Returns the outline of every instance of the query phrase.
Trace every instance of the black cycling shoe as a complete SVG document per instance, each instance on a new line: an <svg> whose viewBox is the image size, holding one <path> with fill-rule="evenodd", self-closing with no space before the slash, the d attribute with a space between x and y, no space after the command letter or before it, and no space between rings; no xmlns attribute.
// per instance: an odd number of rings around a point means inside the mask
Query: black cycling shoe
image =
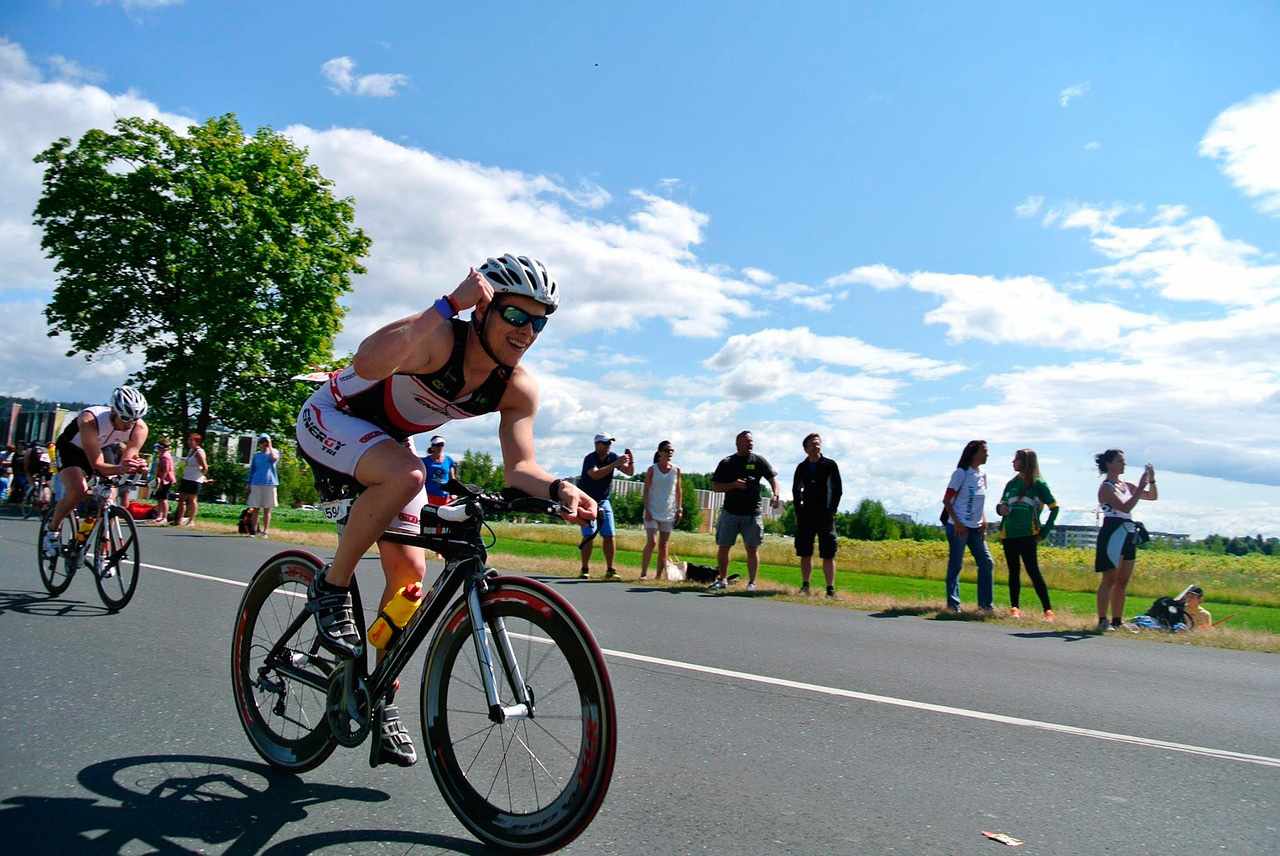
<svg viewBox="0 0 1280 856"><path fill-rule="evenodd" d="M336 589L325 584L323 571L314 577L308 588L307 608L315 614L318 638L323 646L339 656L354 658L363 654L363 641L355 624L352 600L349 589Z"/></svg>
<svg viewBox="0 0 1280 856"><path fill-rule="evenodd" d="M412 767L417 761L416 750L408 733L401 720L398 708L393 704L384 704L378 709L377 735L370 742L370 750L369 763L372 768L384 763L390 763L402 767Z"/></svg>

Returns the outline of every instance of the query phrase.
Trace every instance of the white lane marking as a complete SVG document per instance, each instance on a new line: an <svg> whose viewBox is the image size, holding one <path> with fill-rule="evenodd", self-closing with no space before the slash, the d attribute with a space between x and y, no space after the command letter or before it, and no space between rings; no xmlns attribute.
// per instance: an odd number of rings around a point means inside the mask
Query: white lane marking
<svg viewBox="0 0 1280 856"><path fill-rule="evenodd" d="M612 649L601 649L606 656L728 678L851 699L1046 731L1085 737L1257 765L1280 768L1280 758L1256 755L1060 724L861 692L667 659ZM145 567L187 577L244 587L248 585L244 582L177 569L142 563ZM550 645L550 639L512 632L512 636ZM281 592L296 597L306 597L301 593Z"/></svg>
<svg viewBox="0 0 1280 856"><path fill-rule="evenodd" d="M227 584L247 589L248 583L184 570L144 563L138 563L143 567L166 572L186 577ZM285 591L276 591L275 593L287 596L306 599L304 593Z"/></svg>

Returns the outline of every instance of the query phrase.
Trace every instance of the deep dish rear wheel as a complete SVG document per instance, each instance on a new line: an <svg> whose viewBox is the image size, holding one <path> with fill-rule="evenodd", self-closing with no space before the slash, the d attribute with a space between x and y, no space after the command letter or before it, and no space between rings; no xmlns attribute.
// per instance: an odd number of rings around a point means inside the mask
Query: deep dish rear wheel
<svg viewBox="0 0 1280 856"><path fill-rule="evenodd" d="M75 549L74 534L76 527L74 516L69 514L65 517L62 527L62 537L60 549L53 557L47 557L44 552L44 539L53 514L53 508L49 508L41 518L37 542L37 557L39 572L42 583L50 595L57 596L67 589L75 572Z"/></svg>
<svg viewBox="0 0 1280 856"><path fill-rule="evenodd" d="M326 691L331 677L339 665L338 659L319 644L313 616L306 611L306 588L323 567L319 558L303 551L286 551L270 558L255 574L242 599L234 626L231 665L236 708L242 725L255 750L271 766L297 774L315 768L330 756L337 744L326 718ZM358 591L353 580L352 592L358 626L364 631Z"/></svg>
<svg viewBox="0 0 1280 856"><path fill-rule="evenodd" d="M489 718L465 600L461 598L442 621L431 644L423 679L421 707L428 759L439 788L456 816L475 836L492 845L526 853L545 853L567 845L587 827L602 804L610 784L616 749L617 723L612 691L603 656L590 631L573 607L547 586L528 579L501 577L487 581L490 589L481 596L482 612L492 634L501 618L524 678L534 697L535 717L494 724ZM518 701L500 658L496 666L500 702L507 707Z"/></svg>

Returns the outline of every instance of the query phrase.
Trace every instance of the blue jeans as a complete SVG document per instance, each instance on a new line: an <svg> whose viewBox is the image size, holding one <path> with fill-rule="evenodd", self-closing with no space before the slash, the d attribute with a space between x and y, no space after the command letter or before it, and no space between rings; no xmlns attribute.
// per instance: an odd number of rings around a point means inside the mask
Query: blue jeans
<svg viewBox="0 0 1280 856"><path fill-rule="evenodd" d="M966 545L974 558L978 569L978 599L980 608L988 609L993 607L993 561L986 542L984 529L968 529L966 537L958 537L952 524L947 522L946 527L949 544L949 552L946 582L947 605L956 607L960 606L959 579Z"/></svg>

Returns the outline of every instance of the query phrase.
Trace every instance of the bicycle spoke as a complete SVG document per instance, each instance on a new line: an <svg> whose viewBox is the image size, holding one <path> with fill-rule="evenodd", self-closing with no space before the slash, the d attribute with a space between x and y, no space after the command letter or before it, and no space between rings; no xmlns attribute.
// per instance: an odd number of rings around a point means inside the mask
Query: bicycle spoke
<svg viewBox="0 0 1280 856"><path fill-rule="evenodd" d="M513 728L513 734L528 754L530 758L532 772L534 763L545 772L552 782L559 786L560 782L555 777L547 768L528 745L526 741L520 738ZM527 719L525 725L527 737ZM536 789L536 778L534 778L535 787Z"/></svg>
<svg viewBox="0 0 1280 856"><path fill-rule="evenodd" d="M485 739L477 750L475 755L464 771L464 775L467 774L478 759L480 754L483 750L493 732L493 726L490 726L486 735Z"/></svg>
<svg viewBox="0 0 1280 856"><path fill-rule="evenodd" d="M538 728L552 740L560 746L567 754L576 759L578 754L576 750L571 749L563 742L534 719L525 721L532 721L534 725Z"/></svg>
<svg viewBox="0 0 1280 856"><path fill-rule="evenodd" d="M570 676L550 690L538 694L537 699L537 703L543 703L550 698L566 686L575 682L574 676L571 673Z"/></svg>
<svg viewBox="0 0 1280 856"><path fill-rule="evenodd" d="M546 769L536 757L532 751L530 751L530 780L534 790L534 801L536 809L541 809L542 805L538 792L536 771L533 763L537 760L538 766L542 766L545 772ZM523 745L527 746L528 731L527 722L522 722L520 727L524 730L526 740L521 741Z"/></svg>
<svg viewBox="0 0 1280 856"><path fill-rule="evenodd" d="M510 743L512 741L508 741L503 745L502 760L498 770L495 773L488 790L483 797L488 800L497 781L498 777L506 766Z"/></svg>

